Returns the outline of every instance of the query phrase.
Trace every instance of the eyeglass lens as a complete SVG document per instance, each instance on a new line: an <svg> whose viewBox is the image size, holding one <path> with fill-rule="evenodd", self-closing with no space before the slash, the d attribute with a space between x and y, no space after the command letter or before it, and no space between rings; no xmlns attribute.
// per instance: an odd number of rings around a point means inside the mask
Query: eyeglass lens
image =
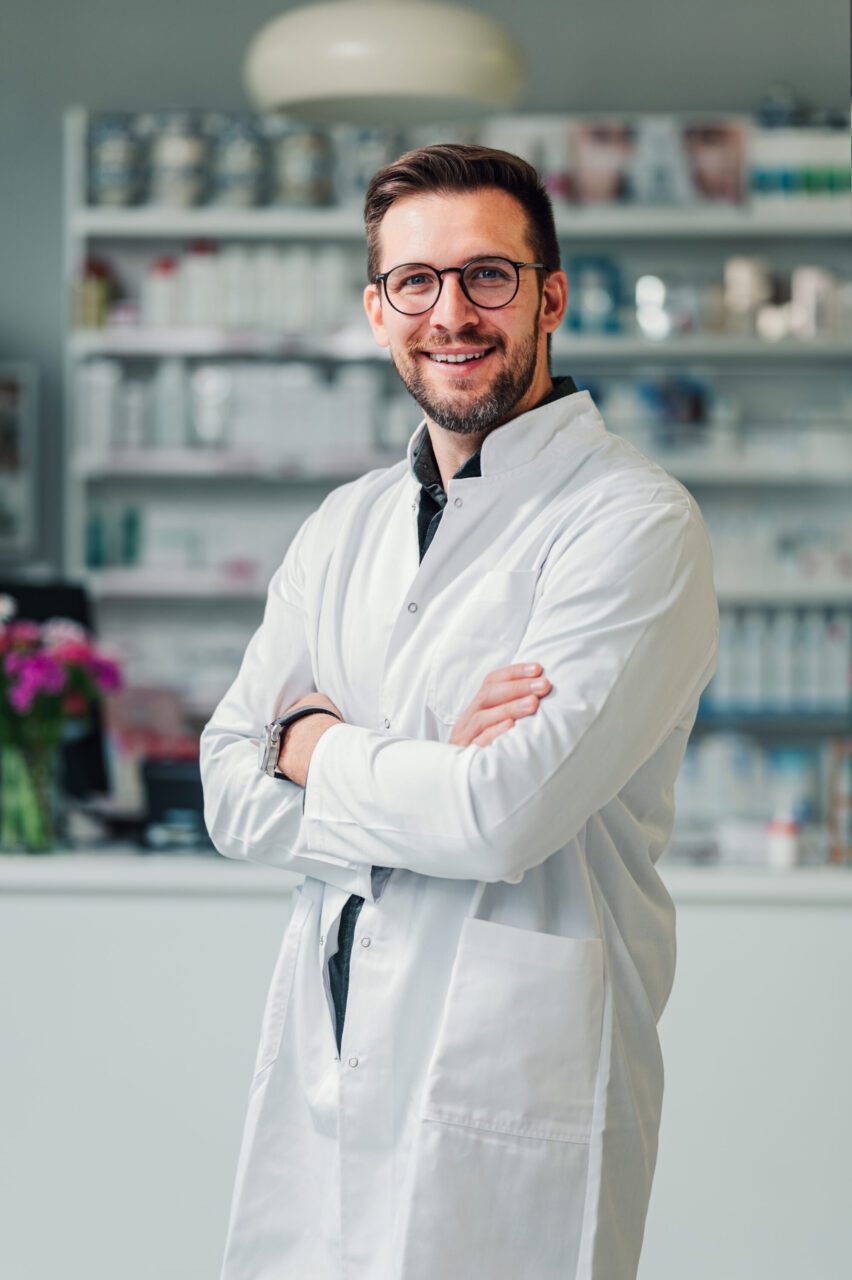
<svg viewBox="0 0 852 1280"><path fill-rule="evenodd" d="M481 258L467 264L462 276L467 292L474 303L486 307L499 307L510 301L518 288L518 270L511 261L501 258ZM421 264L403 264L390 272L385 281L389 300L400 311L415 314L428 309L434 304L440 291L440 279L434 270Z"/></svg>

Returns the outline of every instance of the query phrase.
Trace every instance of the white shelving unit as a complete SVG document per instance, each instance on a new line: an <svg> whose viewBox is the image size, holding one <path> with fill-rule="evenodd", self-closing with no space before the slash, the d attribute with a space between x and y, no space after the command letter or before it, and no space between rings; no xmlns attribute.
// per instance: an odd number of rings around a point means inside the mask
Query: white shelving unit
<svg viewBox="0 0 852 1280"><path fill-rule="evenodd" d="M65 276L68 322L66 342L66 571L85 577L99 605L99 625L106 639L129 632L140 620L139 602L145 602L145 616L164 629L203 603L211 626L225 622L247 639L258 621L267 579L240 566L232 573L109 566L87 570L85 551L86 516L93 495L132 493L137 501L209 503L276 499L282 511L301 501L296 526L324 492L347 479L398 460L402 450L340 450L305 464L295 438L292 452L270 461L252 451L221 449L112 450L92 455L73 416L75 373L85 361L108 356L135 370L170 360L306 361L324 369L365 364L392 383L388 354L375 346L367 326L353 323L321 337L299 337L272 329L206 327L73 329L71 299L82 265L91 254L133 258L138 273L140 253L154 256L185 241L201 239L250 246L298 243L360 245L364 237L359 208L223 210L105 209L85 206L86 114L75 109L65 121ZM786 269L797 262L819 262L852 280L852 219L848 201L833 200L785 209L629 210L558 209L557 226L567 257L590 250L645 264L677 262L700 280L719 279L724 258L735 253L758 254ZM753 413L754 431L772 429L780 387L804 404L833 386L852 404L852 333L771 342L719 333L697 333L660 341L620 334L609 336L574 334L565 329L553 341L554 370L587 382L654 371L662 375L694 370L709 379L748 379L753 401L766 404ZM843 508L852 479L852 457L822 459L817 448L808 458L765 462L756 457L676 451L657 459L696 492L713 530L713 512L736 502L751 504L812 502L815 511ZM803 581L744 573L734 579L720 568L718 584L721 606L852 607L852 579L824 569ZM185 702L201 719L203 703L190 689ZM752 430L746 419L738 434L746 442ZM838 421L833 428L851 434L849 421Z"/></svg>

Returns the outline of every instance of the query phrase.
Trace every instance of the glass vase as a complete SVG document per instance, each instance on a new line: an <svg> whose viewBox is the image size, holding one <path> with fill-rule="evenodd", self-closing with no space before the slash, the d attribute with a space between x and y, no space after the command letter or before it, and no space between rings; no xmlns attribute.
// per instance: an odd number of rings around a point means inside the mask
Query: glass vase
<svg viewBox="0 0 852 1280"><path fill-rule="evenodd" d="M4 743L0 747L0 853L45 853L53 851L61 844L63 836L63 819L59 778L59 748L51 743L23 747Z"/></svg>

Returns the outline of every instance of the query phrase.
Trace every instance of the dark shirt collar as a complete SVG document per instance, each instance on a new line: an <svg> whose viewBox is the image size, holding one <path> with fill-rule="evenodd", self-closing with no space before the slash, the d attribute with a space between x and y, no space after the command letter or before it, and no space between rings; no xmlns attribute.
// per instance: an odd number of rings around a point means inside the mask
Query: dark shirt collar
<svg viewBox="0 0 852 1280"><path fill-rule="evenodd" d="M446 498L428 429L425 425L412 454L412 469L415 476L425 490L443 507ZM576 393L577 389L573 380L569 375L552 378L553 388L527 413L542 407L565 396ZM481 447L461 465L451 478L462 478L477 477L481 475Z"/></svg>

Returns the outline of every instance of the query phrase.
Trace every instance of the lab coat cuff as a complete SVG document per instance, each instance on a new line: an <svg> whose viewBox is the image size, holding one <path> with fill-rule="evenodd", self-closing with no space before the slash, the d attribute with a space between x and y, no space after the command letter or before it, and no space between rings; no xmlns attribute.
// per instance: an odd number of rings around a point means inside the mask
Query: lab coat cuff
<svg viewBox="0 0 852 1280"><path fill-rule="evenodd" d="M321 858L325 856L339 862L339 853L332 853L326 838L326 828L320 817L324 810L323 773L330 746L333 754L333 745L328 742L334 732L343 736L360 735L360 729L356 726L339 722L321 735L314 747L309 765L302 797L302 831L311 848ZM372 902L377 902L381 896L391 869L384 867L374 867L369 861L355 859L350 865L352 873L357 876L362 883L351 891ZM334 770L333 755L329 767ZM347 750L347 743L342 743L342 749Z"/></svg>

